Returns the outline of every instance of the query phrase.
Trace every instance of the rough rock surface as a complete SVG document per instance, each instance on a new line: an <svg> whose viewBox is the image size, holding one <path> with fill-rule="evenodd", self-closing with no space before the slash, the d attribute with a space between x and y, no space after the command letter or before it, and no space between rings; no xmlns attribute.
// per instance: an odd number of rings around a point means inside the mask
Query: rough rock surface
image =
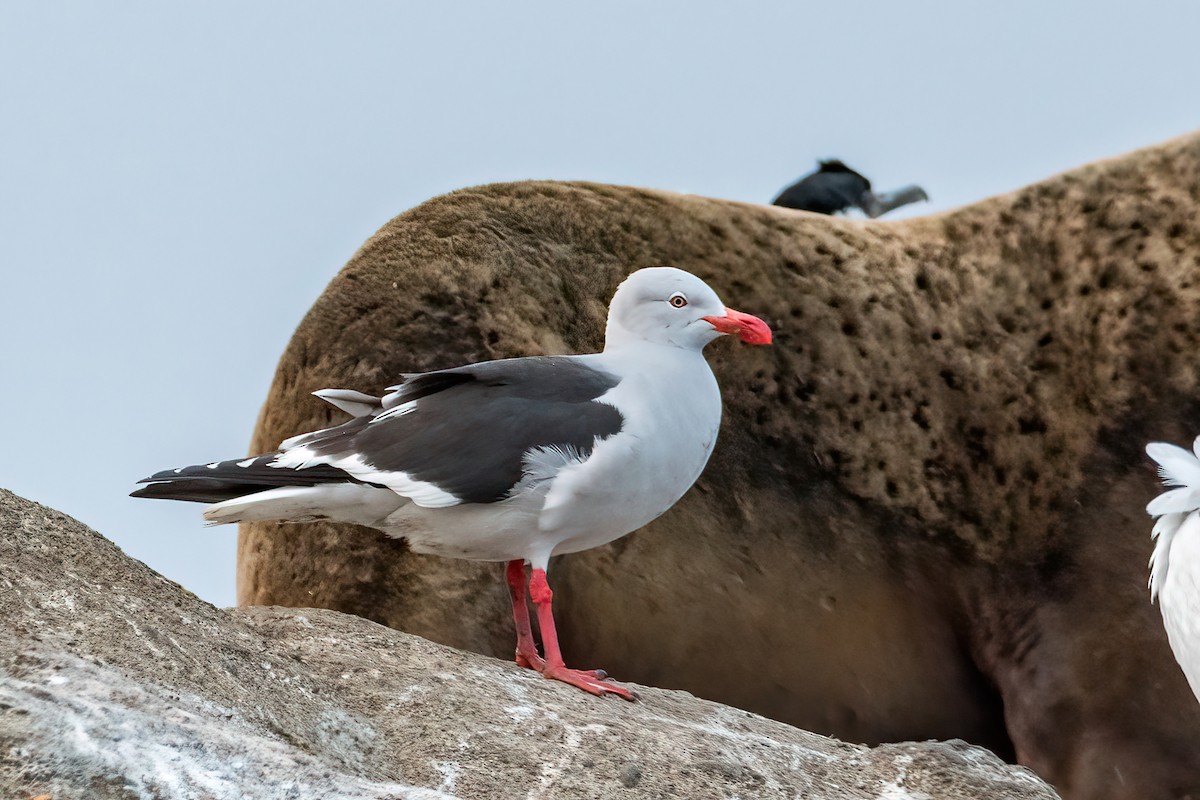
<svg viewBox="0 0 1200 800"><path fill-rule="evenodd" d="M8 798L243 798L641 798L1054 798L1054 793L1024 768L1008 766L987 751L960 742L895 744L873 749L846 744L681 693L643 687L637 704L598 699L501 661L441 646L347 614L313 609L250 608L231 612L214 608L120 552L110 541L68 517L0 490L0 796Z"/></svg>
<svg viewBox="0 0 1200 800"><path fill-rule="evenodd" d="M1149 525L1142 509L1158 488L1141 448L1147 440L1191 441L1200 417L1200 135L1192 135L941 215L898 222L858 222L672 193L610 186L540 182L471 188L429 201L389 222L349 261L299 327L280 364L252 446L256 453L338 416L306 393L331 385L378 391L399 374L486 358L595 349L601 340L606 303L617 282L635 266L669 262L700 274L733 306L764 316L777 331L775 347L749 349L723 340L709 348L727 406L713 461L695 489L660 521L607 547L560 559L551 572L568 658L647 684L681 689L844 739L863 742L959 737L1031 766L1072 798L1200 796L1200 716L1145 590ZM513 647L505 593L496 567L420 557L375 533L328 525L280 528L264 524L244 528L239 557L240 601L344 610L454 646L500 655Z"/></svg>

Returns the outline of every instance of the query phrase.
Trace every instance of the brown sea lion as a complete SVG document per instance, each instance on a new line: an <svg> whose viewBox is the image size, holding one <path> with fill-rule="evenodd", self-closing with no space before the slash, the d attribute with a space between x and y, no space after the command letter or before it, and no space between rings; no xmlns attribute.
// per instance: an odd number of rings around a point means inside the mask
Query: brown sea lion
<svg viewBox="0 0 1200 800"><path fill-rule="evenodd" d="M713 353L726 413L712 464L692 491L667 515L631 537L555 563L564 650L575 663L604 663L616 678L687 690L840 738L861 742L960 737L1034 768L1069 798L1200 797L1200 710L1172 656L1146 589L1149 521L1142 510L1157 488L1141 446L1151 439L1182 441L1196 431L1200 406L1200 135L1192 135L945 214L895 223L858 222L666 192L578 183L530 182L468 189L429 201L389 222L350 260L304 319L281 360L251 447L255 453L333 420L336 412L307 393L330 386L377 392L403 373L504 356L588 351L601 342L606 298L636 266L669 262L698 274L730 302L755 309L777 330L776 347L735 358ZM506 596L498 566L418 556L373 532L335 525L246 525L239 549L239 602L335 608L464 648L511 658Z"/></svg>

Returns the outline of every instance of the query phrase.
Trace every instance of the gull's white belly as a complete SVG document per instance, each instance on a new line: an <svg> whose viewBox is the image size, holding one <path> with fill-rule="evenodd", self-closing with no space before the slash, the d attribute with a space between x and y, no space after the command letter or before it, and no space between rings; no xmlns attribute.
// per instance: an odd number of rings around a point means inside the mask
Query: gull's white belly
<svg viewBox="0 0 1200 800"><path fill-rule="evenodd" d="M485 561L506 561L526 557L541 537L537 522L545 494L543 490L496 503L484 504L470 504L441 508L424 508L408 502L376 526L384 530L390 537L405 538L413 551L449 557Z"/></svg>

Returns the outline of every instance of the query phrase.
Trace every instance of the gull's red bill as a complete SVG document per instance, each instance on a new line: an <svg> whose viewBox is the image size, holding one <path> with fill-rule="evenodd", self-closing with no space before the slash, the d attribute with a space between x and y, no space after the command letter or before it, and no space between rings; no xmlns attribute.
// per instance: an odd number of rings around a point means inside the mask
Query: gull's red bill
<svg viewBox="0 0 1200 800"><path fill-rule="evenodd" d="M708 316L701 318L711 324L719 332L723 334L736 334L743 342L754 345L766 345L772 343L772 333L768 325L760 318L727 307L725 316Z"/></svg>

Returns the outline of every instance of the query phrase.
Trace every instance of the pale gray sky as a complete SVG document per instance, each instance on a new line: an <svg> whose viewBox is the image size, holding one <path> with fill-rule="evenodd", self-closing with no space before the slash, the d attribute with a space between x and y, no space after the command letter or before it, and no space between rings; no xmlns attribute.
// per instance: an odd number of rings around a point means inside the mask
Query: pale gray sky
<svg viewBox="0 0 1200 800"><path fill-rule="evenodd" d="M884 188L919 181L934 201L909 213L940 210L1006 191L1077 165L1200 128L1200 3L1186 2L935 3L675 2L538 3L92 2L9 0L0 5L0 413L0 485L82 519L155 568L213 603L233 604L235 529L202 529L197 505L127 499L134 481L155 470L243 454L278 357L303 313L358 245L388 218L430 197L465 185L530 178L581 179L664 188L745 201L766 201L821 157L839 156Z"/></svg>

